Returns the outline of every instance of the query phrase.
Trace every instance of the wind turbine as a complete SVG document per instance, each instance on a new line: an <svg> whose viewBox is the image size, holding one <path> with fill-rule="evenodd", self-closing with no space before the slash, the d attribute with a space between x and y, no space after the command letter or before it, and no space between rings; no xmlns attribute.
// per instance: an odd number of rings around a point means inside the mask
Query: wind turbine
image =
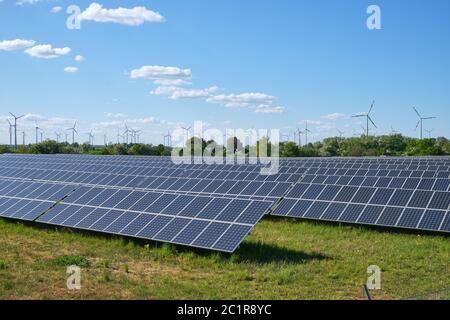
<svg viewBox="0 0 450 320"><path fill-rule="evenodd" d="M89 140L88 144L93 146L94 142L94 136L92 132L92 129L90 132L86 133L88 136Z"/></svg>
<svg viewBox="0 0 450 320"><path fill-rule="evenodd" d="M23 117L25 116L23 115L18 117L13 114L14 113L9 112L14 118L14 128L15 144L15 149L17 149L17 120L18 120Z"/></svg>
<svg viewBox="0 0 450 320"><path fill-rule="evenodd" d="M68 143L68 135L69 135L66 131L65 136L65 143Z"/></svg>
<svg viewBox="0 0 450 320"><path fill-rule="evenodd" d="M78 133L76 129L76 125L77 123L75 120L74 126L71 128L65 129L67 130L71 130L72 132L72 144L73 146L74 142L75 133L79 134Z"/></svg>
<svg viewBox="0 0 450 320"><path fill-rule="evenodd" d="M42 143L43 139L43 133L44 133L41 129L40 134L40 140Z"/></svg>
<svg viewBox="0 0 450 320"><path fill-rule="evenodd" d="M11 148L12 145L12 129L14 126L7 118L7 121L9 125L9 138L10 142L9 144Z"/></svg>
<svg viewBox="0 0 450 320"><path fill-rule="evenodd" d="M192 127L191 126L189 127L182 127L180 128L186 132L186 136L188 140L189 138L189 133Z"/></svg>
<svg viewBox="0 0 450 320"><path fill-rule="evenodd" d="M56 140L58 144L60 141L61 133L55 132L55 133L57 140Z"/></svg>
<svg viewBox="0 0 450 320"><path fill-rule="evenodd" d="M366 135L368 138L369 134L369 121L376 129L377 127L376 125L370 116L371 113L374 105L375 101L373 101L371 106L369 110L366 114L358 114L353 116L353 118L366 117L366 123L367 121L366 130Z"/></svg>
<svg viewBox="0 0 450 320"><path fill-rule="evenodd" d="M281 136L282 140L286 141L284 142L289 142L290 138L290 134L282 134Z"/></svg>
<svg viewBox="0 0 450 320"><path fill-rule="evenodd" d="M298 127L297 129L298 139L298 145L300 148L302 144L301 143L301 135L305 132L301 131Z"/></svg>
<svg viewBox="0 0 450 320"><path fill-rule="evenodd" d="M363 137L366 133L366 128L362 125L360 126L362 130L362 135Z"/></svg>
<svg viewBox="0 0 450 320"><path fill-rule="evenodd" d="M304 129L305 137L305 145L308 145L308 133L312 133L311 132L308 128L308 120L305 121L306 125L305 130Z"/></svg>
<svg viewBox="0 0 450 320"><path fill-rule="evenodd" d="M395 130L393 126L391 126L391 135L395 135L393 136L401 134L399 131Z"/></svg>
<svg viewBox="0 0 450 320"><path fill-rule="evenodd" d="M345 134L345 132L338 129L337 130L339 134L339 138L342 139L344 134Z"/></svg>
<svg viewBox="0 0 450 320"><path fill-rule="evenodd" d="M106 147L107 143L107 134L104 134L104 144Z"/></svg>
<svg viewBox="0 0 450 320"><path fill-rule="evenodd" d="M140 143L140 133L143 131L141 130L134 130L135 142L136 143Z"/></svg>
<svg viewBox="0 0 450 320"><path fill-rule="evenodd" d="M167 135L164 135L163 133L164 139L164 145L166 142L166 137L167 139L167 146L170 147L171 147L171 137L170 132L169 130Z"/></svg>
<svg viewBox="0 0 450 320"><path fill-rule="evenodd" d="M428 134L428 138L431 139L431 133L435 130L431 129L424 129Z"/></svg>
<svg viewBox="0 0 450 320"><path fill-rule="evenodd" d="M26 132L24 131L22 133L23 141L23 145L25 148L25 142Z"/></svg>
<svg viewBox="0 0 450 320"><path fill-rule="evenodd" d="M423 139L423 120L427 120L436 119L436 117L422 117L421 115L415 107L413 107L413 109L419 118L419 120L415 129L416 131L420 124L420 139Z"/></svg>
<svg viewBox="0 0 450 320"><path fill-rule="evenodd" d="M35 143L38 144L38 132L41 128L40 129L37 123L37 121L35 121Z"/></svg>
<svg viewBox="0 0 450 320"><path fill-rule="evenodd" d="M125 122L124 126L125 124L125 130L123 134L124 136L125 134L126 140L127 145L129 142L129 136L130 130Z"/></svg>
<svg viewBox="0 0 450 320"><path fill-rule="evenodd" d="M117 144L120 144L120 139L122 136L120 133L120 128L117 128Z"/></svg>

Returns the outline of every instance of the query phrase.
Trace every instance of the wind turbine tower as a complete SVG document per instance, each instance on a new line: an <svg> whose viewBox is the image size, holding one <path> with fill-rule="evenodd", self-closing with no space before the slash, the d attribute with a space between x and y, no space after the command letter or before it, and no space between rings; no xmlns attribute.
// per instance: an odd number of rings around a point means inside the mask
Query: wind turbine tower
<svg viewBox="0 0 450 320"><path fill-rule="evenodd" d="M8 119L7 121L9 125L9 142L10 140L9 144L11 148L12 145L12 130L14 126Z"/></svg>
<svg viewBox="0 0 450 320"><path fill-rule="evenodd" d="M376 124L375 124L370 115L373 109L373 108L375 101L373 101L371 106L369 110L366 114L358 114L353 116L353 118L365 117L366 119L366 127L365 132L366 130L366 135L368 138L369 134L369 130L370 130L369 126L369 122L376 128L377 128Z"/></svg>
<svg viewBox="0 0 450 320"><path fill-rule="evenodd" d="M416 126L416 131L419 126L420 126L420 139L423 139L423 121L426 120L436 119L436 117L423 117L414 106L413 109L417 115L419 119Z"/></svg>
<svg viewBox="0 0 450 320"><path fill-rule="evenodd" d="M77 123L75 120L74 126L70 128L66 129L67 130L68 130L72 131L72 146L74 143L75 132L77 135L78 133L76 129L76 125Z"/></svg>
<svg viewBox="0 0 450 320"><path fill-rule="evenodd" d="M17 120L18 120L23 117L24 117L24 115L20 116L17 117L17 116L10 112L11 116L13 116L14 120L14 135L15 141L14 146L15 144L15 149L17 149Z"/></svg>

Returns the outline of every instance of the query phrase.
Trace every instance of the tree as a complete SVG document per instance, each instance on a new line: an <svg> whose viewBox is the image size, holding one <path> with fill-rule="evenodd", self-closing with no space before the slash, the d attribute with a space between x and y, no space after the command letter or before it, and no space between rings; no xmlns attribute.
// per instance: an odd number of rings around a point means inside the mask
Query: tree
<svg viewBox="0 0 450 320"><path fill-rule="evenodd" d="M293 142L286 142L288 143L284 143L281 148L281 154L279 154L283 157L298 157L299 155L299 149L297 145Z"/></svg>

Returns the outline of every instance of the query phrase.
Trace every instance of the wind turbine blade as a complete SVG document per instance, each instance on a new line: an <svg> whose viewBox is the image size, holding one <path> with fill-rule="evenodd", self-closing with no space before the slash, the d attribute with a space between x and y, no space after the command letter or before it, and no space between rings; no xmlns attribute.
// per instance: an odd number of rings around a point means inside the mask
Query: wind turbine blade
<svg viewBox="0 0 450 320"><path fill-rule="evenodd" d="M436 117L425 117L427 118L423 118L423 120L427 120L436 119Z"/></svg>
<svg viewBox="0 0 450 320"><path fill-rule="evenodd" d="M369 115L370 114L373 108L375 101L373 101L368 113L366 114Z"/></svg>
<svg viewBox="0 0 450 320"><path fill-rule="evenodd" d="M415 128L416 131L417 129L418 128L420 124L420 119L417 123L416 127Z"/></svg>
<svg viewBox="0 0 450 320"><path fill-rule="evenodd" d="M375 128L377 128L376 124L374 122L370 116L368 116L368 118Z"/></svg>
<svg viewBox="0 0 450 320"><path fill-rule="evenodd" d="M418 111L414 106L413 109L420 119L421 117L422 119L422 117Z"/></svg>
<svg viewBox="0 0 450 320"><path fill-rule="evenodd" d="M361 114L352 116L353 118L364 117L367 115Z"/></svg>
<svg viewBox="0 0 450 320"><path fill-rule="evenodd" d="M14 113L9 112L9 114L15 118L17 117L13 114Z"/></svg>

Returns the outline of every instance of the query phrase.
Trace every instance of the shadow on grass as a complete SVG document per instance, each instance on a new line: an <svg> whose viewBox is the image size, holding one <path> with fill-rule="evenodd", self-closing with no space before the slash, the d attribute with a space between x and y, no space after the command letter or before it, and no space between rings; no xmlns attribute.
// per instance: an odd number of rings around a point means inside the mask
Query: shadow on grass
<svg viewBox="0 0 450 320"><path fill-rule="evenodd" d="M253 263L262 265L272 263L286 263L293 264L306 263L310 261L332 259L331 257L317 253L307 253L282 247L275 244L260 242L248 241L244 241L234 253L225 253L187 246L166 243L149 240L139 239L131 237L111 234L93 231L54 226L40 223L25 221L20 221L1 218L1 220L11 224L17 224L36 229L46 230L60 232L64 232L68 234L77 234L105 240L121 240L123 247L132 244L141 248L155 249L160 250L162 254L167 256L185 253L194 253L200 257L223 260L224 262L243 263Z"/></svg>
<svg viewBox="0 0 450 320"><path fill-rule="evenodd" d="M305 263L316 260L318 261L323 260L328 260L334 258L318 253L308 253L278 246L279 245L260 242L243 242L237 251L233 255L237 255L237 262L250 262L260 264L266 264L276 262L280 262L294 264Z"/></svg>
<svg viewBox="0 0 450 320"><path fill-rule="evenodd" d="M395 234L410 235L414 235L435 236L447 238L450 237L450 233L442 231L436 231L417 229L412 229L397 227L380 226L378 225L361 224L346 222L339 221L319 220L303 218L289 217L281 216L267 215L262 219L269 221L277 223L278 222L283 222L307 224L317 226L341 227L345 227L350 230L352 229L357 230L367 230L379 233L397 235Z"/></svg>

